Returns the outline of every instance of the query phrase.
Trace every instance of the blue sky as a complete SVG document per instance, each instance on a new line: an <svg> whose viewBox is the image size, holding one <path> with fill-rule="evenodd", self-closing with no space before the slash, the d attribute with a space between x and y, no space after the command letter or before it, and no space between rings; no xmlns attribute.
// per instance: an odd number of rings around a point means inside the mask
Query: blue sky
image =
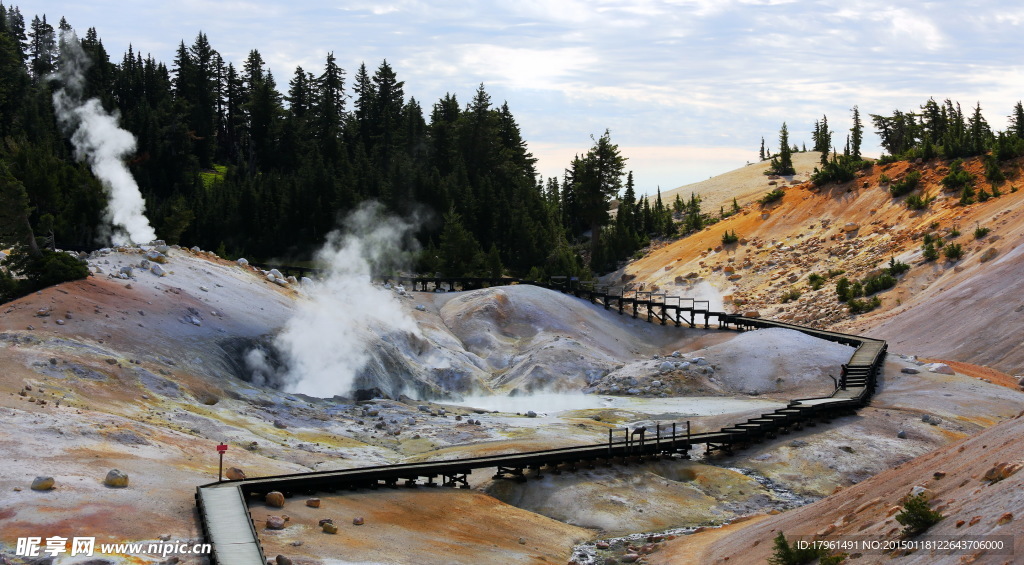
<svg viewBox="0 0 1024 565"><path fill-rule="evenodd" d="M560 175L574 154L585 152L606 127L628 160L640 192L674 188L755 161L762 135L773 149L781 122L787 121L793 142L809 144L814 121L827 114L837 148L844 144L852 106L858 105L867 124L865 152L880 153L867 114L916 109L930 97L960 101L967 112L978 101L993 128L1003 129L1013 104L1024 96L1024 4L982 0L936 1L638 0L634 1L518 0L513 2L384 0L286 3L266 0L179 0L172 2L127 2L107 0L32 3L5 1L20 7L26 18L45 13L54 25L63 15L80 34L94 26L115 63L129 46L170 64L179 40L190 44L201 29L224 58L239 66L251 49L258 49L283 89L297 65L318 75L330 50L351 76L362 61L372 71L385 57L405 83L406 96L415 96L425 109L450 91L465 104L481 82L497 104L507 100L544 176Z"/></svg>

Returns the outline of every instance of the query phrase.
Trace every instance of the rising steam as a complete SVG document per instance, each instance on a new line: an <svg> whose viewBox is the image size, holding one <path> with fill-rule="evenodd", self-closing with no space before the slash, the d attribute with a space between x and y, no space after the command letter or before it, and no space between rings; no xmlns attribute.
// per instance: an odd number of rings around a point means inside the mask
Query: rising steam
<svg viewBox="0 0 1024 565"><path fill-rule="evenodd" d="M61 63L55 76L63 86L53 94L53 102L58 122L63 130L70 135L77 159L86 160L108 194L108 203L104 218L111 229L111 241L117 245L147 243L156 239L156 235L145 214L145 203L137 184L122 159L136 150L136 141L133 134L118 127L118 117L106 112L97 98L82 101L85 83L84 73L90 63L72 29L61 33Z"/></svg>
<svg viewBox="0 0 1024 565"><path fill-rule="evenodd" d="M295 313L274 342L288 370L282 380L286 390L320 397L349 394L354 389L361 372L371 357L367 347L371 339L380 339L380 333L404 332L421 338L420 331L409 313L403 309L395 292L373 283L371 278L396 266L403 249L411 242L412 223L386 216L381 205L373 203L361 206L346 219L343 229L331 233L316 259L327 268L326 277L309 291L309 299L300 303ZM249 366L255 370L265 370L261 355L250 353Z"/></svg>

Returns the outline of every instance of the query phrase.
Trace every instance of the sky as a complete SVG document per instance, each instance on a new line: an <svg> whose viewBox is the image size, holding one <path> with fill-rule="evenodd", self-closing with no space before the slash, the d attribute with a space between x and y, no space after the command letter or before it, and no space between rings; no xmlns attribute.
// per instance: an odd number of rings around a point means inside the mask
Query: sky
<svg viewBox="0 0 1024 565"><path fill-rule="evenodd" d="M94 26L115 64L130 46L170 65L179 42L190 45L201 30L226 60L240 67L250 50L258 49L283 91L297 66L319 75L329 51L351 77L364 61L371 73L385 58L425 111L448 92L465 105L482 82L496 105L507 101L543 177L560 176L575 154L585 153L607 128L634 174L639 194L690 184L757 160L762 136L774 153L781 124L786 121L792 142L810 145L815 120L827 115L835 146L841 150L851 124L851 108L857 104L866 123L864 153L877 156L881 152L868 115L917 110L930 97L959 101L967 114L978 102L993 129L1004 130L1012 107L1024 94L1024 3L989 0L930 1L822 0L556 0L477 1L355 0L282 2L266 0L177 0L173 2L129 2L106 0L31 3L5 0L5 4L19 6L27 20L44 13L54 26L64 16L80 35Z"/></svg>

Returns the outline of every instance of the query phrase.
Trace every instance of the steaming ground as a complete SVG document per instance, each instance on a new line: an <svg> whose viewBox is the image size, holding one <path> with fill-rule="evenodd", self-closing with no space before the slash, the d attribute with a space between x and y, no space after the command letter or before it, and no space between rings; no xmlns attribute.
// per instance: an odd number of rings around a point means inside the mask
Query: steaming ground
<svg viewBox="0 0 1024 565"><path fill-rule="evenodd" d="M198 537L192 499L195 487L217 477L216 443L230 445L226 463L254 476L431 459L445 459L605 441L609 429L690 421L695 431L714 429L779 407L785 399L812 393L849 351L796 333L774 330L741 334L651 325L554 292L523 285L444 295L386 290L416 330L370 329L369 363L356 375L357 390L377 391L379 398L358 402L354 392L324 387L311 396L252 383L243 356L257 343L271 344L301 306L315 301L296 285L277 285L261 273L198 251L169 248L161 276L140 268L143 252L129 248L92 257L93 277L51 288L5 305L0 322L0 407L5 427L0 444L6 468L0 479L0 549L12 563L17 537L95 535L110 542ZM481 563L500 553L509 562L567 562L573 543L600 536L720 522L780 508L779 494L730 467L750 469L803 496L818 497L1018 413L1022 394L963 375L899 374L914 362L894 359L888 363L882 389L871 409L717 461L667 462L583 470L519 484L492 480L485 469L469 477L475 490L441 497L434 488L328 496L321 511L306 510L300 498L289 499L284 512L293 518L281 534L264 531L263 522L270 510L257 501L251 507L267 551L317 563L329 555L339 562ZM131 476L127 489L104 488L101 480L112 467ZM320 534L315 521L329 516L343 526L337 536ZM36 475L54 476L56 489L42 493L28 488ZM940 419L935 426L920 420L924 412ZM364 526L349 525L356 514L367 518ZM132 265L130 279L114 276Z"/></svg>

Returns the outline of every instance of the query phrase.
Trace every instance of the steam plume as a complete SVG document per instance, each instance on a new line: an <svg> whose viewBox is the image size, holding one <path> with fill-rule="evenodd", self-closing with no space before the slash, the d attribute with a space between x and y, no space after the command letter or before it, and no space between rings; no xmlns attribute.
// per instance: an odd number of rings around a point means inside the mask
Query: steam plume
<svg viewBox="0 0 1024 565"><path fill-rule="evenodd" d="M53 102L58 122L64 131L70 135L77 159L86 160L108 194L108 204L104 216L105 222L112 227L111 239L114 244L149 243L157 238L145 214L145 203L137 184L122 159L136 150L136 140L132 134L118 126L118 117L105 111L97 98L82 101L85 83L84 73L90 63L72 29L61 33L61 61L56 77L63 86L53 94Z"/></svg>
<svg viewBox="0 0 1024 565"><path fill-rule="evenodd" d="M347 218L342 230L332 232L316 258L329 269L326 278L310 291L309 300L300 303L295 313L275 340L275 344L289 370L283 379L286 390L321 397L349 394L370 358L367 347L371 339L380 339L381 333L404 332L422 337L414 320L402 307L395 293L371 282L372 275L394 266L404 246L411 241L411 223L385 215L381 204L371 203L360 207Z"/></svg>

